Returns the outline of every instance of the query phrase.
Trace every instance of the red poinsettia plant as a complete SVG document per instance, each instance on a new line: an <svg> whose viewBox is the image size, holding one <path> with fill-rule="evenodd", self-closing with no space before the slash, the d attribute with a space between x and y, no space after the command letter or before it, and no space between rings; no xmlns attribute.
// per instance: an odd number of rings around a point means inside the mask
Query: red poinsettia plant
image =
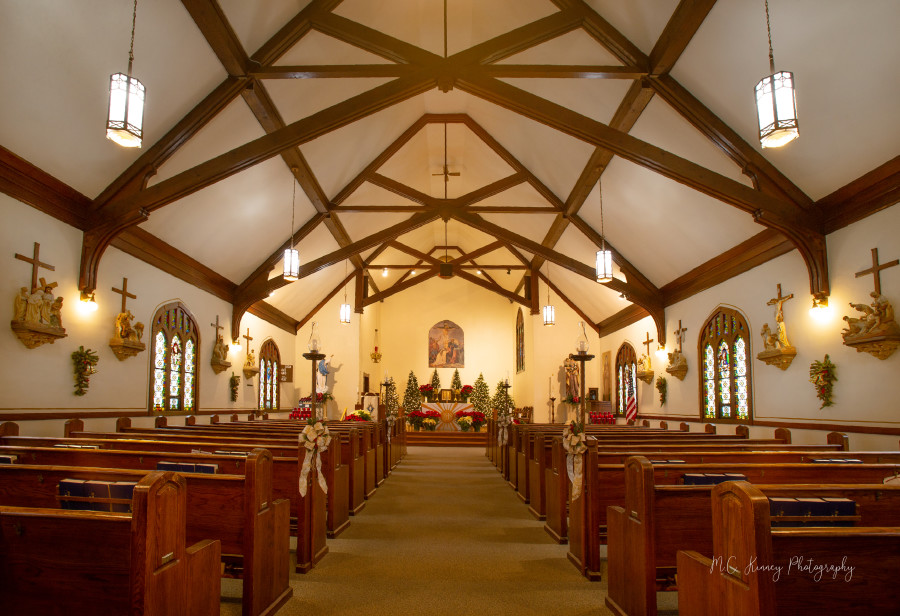
<svg viewBox="0 0 900 616"><path fill-rule="evenodd" d="M460 397L467 398L472 395L474 391L474 387L470 385L464 385L460 390Z"/></svg>
<svg viewBox="0 0 900 616"><path fill-rule="evenodd" d="M471 425L476 431L486 422L485 414L480 411L457 411L455 414L457 423L461 426L464 424ZM459 421L464 417L469 418L468 420Z"/></svg>
<svg viewBox="0 0 900 616"><path fill-rule="evenodd" d="M430 383L419 386L419 390L422 395L428 395L432 394L434 390L433 386Z"/></svg>

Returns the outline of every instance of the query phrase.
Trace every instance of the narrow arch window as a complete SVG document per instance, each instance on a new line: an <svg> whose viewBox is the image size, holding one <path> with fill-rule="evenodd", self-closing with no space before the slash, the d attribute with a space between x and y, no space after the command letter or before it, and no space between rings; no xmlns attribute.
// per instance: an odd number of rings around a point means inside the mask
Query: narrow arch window
<svg viewBox="0 0 900 616"><path fill-rule="evenodd" d="M197 351L199 343L199 336L196 322L186 307L178 301L162 306L153 317L151 371L151 411L155 413L190 413L195 412L198 388L197 369Z"/></svg>
<svg viewBox="0 0 900 616"><path fill-rule="evenodd" d="M616 356L616 406L615 413L625 417L628 398L633 396L637 405L637 398L636 355L634 349L628 342L621 344Z"/></svg>
<svg viewBox="0 0 900 616"><path fill-rule="evenodd" d="M263 410L278 410L280 400L278 382L280 363L280 353L275 343L270 339L264 342L260 350L259 361L259 398L258 409Z"/></svg>
<svg viewBox="0 0 900 616"><path fill-rule="evenodd" d="M752 403L750 379L750 365L747 358L749 353L749 329L743 316L735 310L723 307L718 309L704 324L698 344L699 355L702 359L702 370L700 386L701 415L704 420L747 421L752 418Z"/></svg>

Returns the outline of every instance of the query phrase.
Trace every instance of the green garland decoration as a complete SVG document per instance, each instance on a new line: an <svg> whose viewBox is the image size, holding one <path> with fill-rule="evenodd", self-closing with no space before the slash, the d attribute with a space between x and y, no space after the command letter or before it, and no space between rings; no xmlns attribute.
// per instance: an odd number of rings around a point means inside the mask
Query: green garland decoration
<svg viewBox="0 0 900 616"><path fill-rule="evenodd" d="M234 371L231 376L229 381L230 389L230 398L232 402L236 402L238 397L238 392L240 381L240 377L234 374Z"/></svg>
<svg viewBox="0 0 900 616"><path fill-rule="evenodd" d="M833 405L832 397L833 393L833 383L838 380L835 374L835 370L836 366L830 361L828 353L826 354L823 361L815 361L810 364L809 381L815 385L818 399L822 401L820 409Z"/></svg>
<svg viewBox="0 0 900 616"><path fill-rule="evenodd" d="M86 349L81 345L78 350L74 351L71 355L73 362L73 369L75 381L75 390L74 395L79 396L85 395L89 386L91 375L96 373L95 367L99 361L99 357L90 349Z"/></svg>
<svg viewBox="0 0 900 616"><path fill-rule="evenodd" d="M656 387L659 393L661 406L666 404L667 396L667 381L665 377L659 376L656 381Z"/></svg>

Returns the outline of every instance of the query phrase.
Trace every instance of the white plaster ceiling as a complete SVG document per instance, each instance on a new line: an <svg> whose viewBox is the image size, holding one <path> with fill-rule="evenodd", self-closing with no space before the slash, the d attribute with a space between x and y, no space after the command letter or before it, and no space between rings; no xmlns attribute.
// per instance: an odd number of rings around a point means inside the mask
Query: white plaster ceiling
<svg viewBox="0 0 900 616"><path fill-rule="evenodd" d="M768 71L765 15L761 1L718 0L672 69L672 77L815 201L897 156L900 139L900 74L898 70L900 5L896 0L797 0L770 3L776 66L796 73L801 138L778 151L759 149L752 87ZM227 78L227 73L181 1L165 0L138 3L134 73L147 87L144 150L125 150L104 139L108 75L126 68L132 4L82 0L76 3L32 0L5 4L0 15L0 61L6 94L0 98L0 145L93 199ZM445 93L433 88L298 146L326 199L332 199L424 114L466 114L562 202L566 202L596 147L456 87ZM615 156L602 175L604 233L621 254L659 288L763 230L748 214L635 163ZM292 178L285 160L277 155L155 210L142 228L238 284L284 243L289 231ZM439 0L343 0L333 13L439 56L443 55L443 2ZM659 96L654 96L628 133L744 186L752 185L736 163ZM448 3L448 51L451 55L558 12L557 3L546 0L454 0ZM266 134L240 95L158 167L147 185L157 185ZM268 79L259 81L288 125L393 80L389 77L326 79ZM623 79L504 78L500 80L599 122L608 123L633 82ZM433 199L443 198L444 124L429 123L376 171ZM452 121L447 128L447 164L454 175L446 186L452 199L512 174L515 170L465 125ZM310 2L303 0L217 0L246 55L251 57ZM677 0L585 0L589 7L649 56L678 5ZM343 212L340 207L398 206L422 209L411 199L365 181L332 213L353 243L406 220L415 211ZM576 29L498 60L500 64L617 66L623 64L584 29ZM288 49L274 65L390 65L394 61L313 29ZM346 277L344 260L277 291L268 302L300 321ZM610 290L553 264L551 280L596 323L629 305ZM557 215L543 211L530 213L483 213L484 219L532 241L541 242ZM476 207L546 208L553 205L531 185L523 182L475 203ZM380 265L413 265L417 258L389 246L370 265L371 278L382 292L407 273L393 268L382 278ZM439 219L401 235L396 241L425 254L444 244L444 222ZM303 264L342 247L322 223L298 244ZM448 244L470 252L493 242L494 238L454 219L446 227ZM553 249L592 265L594 243L570 224ZM600 232L600 197L595 185L577 214ZM317 214L311 201L297 186L294 230ZM520 286L523 270L484 270L507 292ZM517 265L521 262L504 247L476 259L482 265ZM359 254L368 260L374 247Z"/></svg>

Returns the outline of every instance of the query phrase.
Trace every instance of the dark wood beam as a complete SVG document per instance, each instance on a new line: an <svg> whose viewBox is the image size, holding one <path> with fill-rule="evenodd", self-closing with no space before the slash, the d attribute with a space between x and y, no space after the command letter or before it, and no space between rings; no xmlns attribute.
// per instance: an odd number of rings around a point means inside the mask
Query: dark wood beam
<svg viewBox="0 0 900 616"><path fill-rule="evenodd" d="M415 64L421 67L429 67L434 68L443 63L444 59L438 55L406 42L333 13L326 13L322 12L313 18L313 27L318 31L396 63L405 64Z"/></svg>
<svg viewBox="0 0 900 616"><path fill-rule="evenodd" d="M598 335L601 337L607 336L617 331L635 323L650 315L645 309L637 305L632 304L597 324Z"/></svg>
<svg viewBox="0 0 900 616"><path fill-rule="evenodd" d="M459 278L503 297L511 302L515 302L526 307L531 307L531 301L515 293L509 291L494 282L490 282L464 271L456 270L454 275Z"/></svg>
<svg viewBox="0 0 900 616"><path fill-rule="evenodd" d="M355 274L355 312L359 314L363 314L363 301L366 295L366 271L363 269L358 269Z"/></svg>
<svg viewBox="0 0 900 616"><path fill-rule="evenodd" d="M413 248L403 243L394 240L389 243L390 247L414 257L420 260L416 263L420 266L423 261L435 266L440 264L443 262L438 259Z"/></svg>
<svg viewBox="0 0 900 616"><path fill-rule="evenodd" d="M239 77L246 75L249 59L238 38L216 0L181 0L183 4L211 48L230 76Z"/></svg>
<svg viewBox="0 0 900 616"><path fill-rule="evenodd" d="M264 66L269 66L288 51L295 43L308 33L312 26L311 19L320 14L328 13L341 4L342 0L312 0L293 18L287 23L273 36L251 56L251 60L255 65Z"/></svg>
<svg viewBox="0 0 900 616"><path fill-rule="evenodd" d="M872 214L900 202L900 155L880 166L816 202L816 208L824 214L823 232L827 234L835 231Z"/></svg>
<svg viewBox="0 0 900 616"><path fill-rule="evenodd" d="M673 13L650 54L649 59L650 72L655 74L668 73L677 61L715 4L716 0L681 0Z"/></svg>
<svg viewBox="0 0 900 616"><path fill-rule="evenodd" d="M259 67L248 72L250 76L258 80L281 79L365 78L394 78L408 76L418 68L408 64L371 64L369 65L294 65Z"/></svg>
<svg viewBox="0 0 900 616"><path fill-rule="evenodd" d="M76 228L84 230L91 202L89 198L0 145L0 191L19 201L28 205Z"/></svg>
<svg viewBox="0 0 900 616"><path fill-rule="evenodd" d="M523 183L527 180L525 173L517 172L498 180L490 183L459 197L447 200L450 207L465 207L501 193L511 188Z"/></svg>
<svg viewBox="0 0 900 616"><path fill-rule="evenodd" d="M583 79L627 79L638 80L648 74L630 67L622 66L561 65L536 65L494 64L483 67L484 73L494 78L539 78L543 79L552 78Z"/></svg>
<svg viewBox="0 0 900 616"><path fill-rule="evenodd" d="M420 204L432 208L437 207L442 200L426 194L396 180L389 178L378 173L373 173L368 179L369 182L386 190Z"/></svg>
<svg viewBox="0 0 900 616"><path fill-rule="evenodd" d="M582 0L551 0L554 4L562 10L578 14L582 20L583 29L621 61L625 65L647 70L649 62L647 56L635 45L619 32Z"/></svg>
<svg viewBox="0 0 900 616"><path fill-rule="evenodd" d="M669 306L745 272L759 265L793 250L795 246L780 233L772 229L767 229L711 259L663 286L661 290L665 306Z"/></svg>
<svg viewBox="0 0 900 616"><path fill-rule="evenodd" d="M291 334L295 334L299 328L299 322L282 311L264 301L260 301L249 308L247 312L274 325Z"/></svg>
<svg viewBox="0 0 900 616"><path fill-rule="evenodd" d="M367 297L364 301L364 305L367 306L377 302L383 301L389 297L426 281L437 276L438 272L438 268L430 268L416 275L416 277L403 280L397 282L389 288L385 290Z"/></svg>

